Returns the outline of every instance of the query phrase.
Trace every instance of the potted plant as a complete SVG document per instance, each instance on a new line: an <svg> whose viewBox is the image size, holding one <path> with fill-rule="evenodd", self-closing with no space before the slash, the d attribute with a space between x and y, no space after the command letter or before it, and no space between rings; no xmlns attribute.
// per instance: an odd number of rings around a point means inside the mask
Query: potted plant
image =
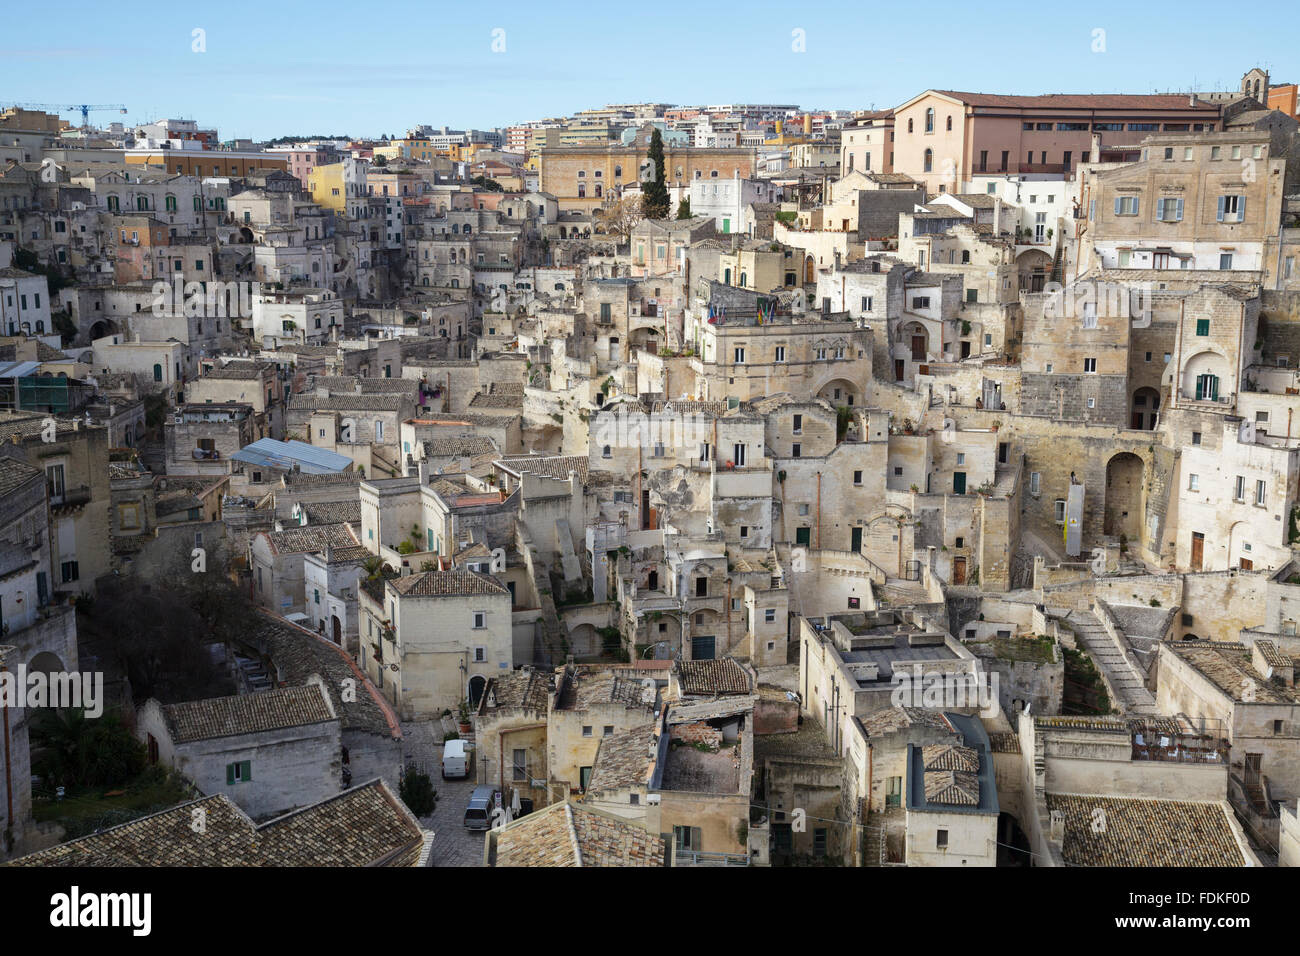
<svg viewBox="0 0 1300 956"><path fill-rule="evenodd" d="M458 732L463 735L468 733L473 729L470 721L469 704L467 699L462 699L458 707Z"/></svg>

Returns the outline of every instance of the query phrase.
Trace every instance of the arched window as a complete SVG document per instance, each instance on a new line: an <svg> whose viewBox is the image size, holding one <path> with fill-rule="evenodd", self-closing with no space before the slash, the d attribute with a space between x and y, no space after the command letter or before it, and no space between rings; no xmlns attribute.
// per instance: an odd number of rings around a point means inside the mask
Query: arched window
<svg viewBox="0 0 1300 956"><path fill-rule="evenodd" d="M908 124L907 131L909 134L913 132L914 122L912 118L908 118Z"/></svg>
<svg viewBox="0 0 1300 956"><path fill-rule="evenodd" d="M593 174L594 178L602 178L602 170L596 170Z"/></svg>
<svg viewBox="0 0 1300 956"><path fill-rule="evenodd" d="M137 211L147 211L149 207L148 204L148 196L137 196Z"/></svg>
<svg viewBox="0 0 1300 956"><path fill-rule="evenodd" d="M927 108L925 116L925 133L932 133L934 130L934 126L935 112L933 108Z"/></svg>
<svg viewBox="0 0 1300 956"><path fill-rule="evenodd" d="M153 377L155 382L161 382L163 378L163 372L161 364L155 363L153 367Z"/></svg>
<svg viewBox="0 0 1300 956"><path fill-rule="evenodd" d="M578 198L585 198L586 192L584 183L578 183Z"/></svg>
<svg viewBox="0 0 1300 956"><path fill-rule="evenodd" d="M166 211L171 212L177 211L177 198L173 195L167 195L165 198L165 207Z"/></svg>
<svg viewBox="0 0 1300 956"><path fill-rule="evenodd" d="M924 153L924 172L928 173L932 171L933 153L931 149L927 148Z"/></svg>
<svg viewBox="0 0 1300 956"><path fill-rule="evenodd" d="M847 168L846 172L852 172L854 168L854 156L852 153L848 153L848 159Z"/></svg>
<svg viewBox="0 0 1300 956"><path fill-rule="evenodd" d="M948 115L946 119L946 130L951 131L953 127L952 115Z"/></svg>
<svg viewBox="0 0 1300 956"><path fill-rule="evenodd" d="M602 195L602 184L597 183L594 190L594 194L596 198L600 198Z"/></svg>
<svg viewBox="0 0 1300 956"><path fill-rule="evenodd" d="M614 168L614 178L622 178L622 166L617 164Z"/></svg>
<svg viewBox="0 0 1300 956"><path fill-rule="evenodd" d="M201 211L201 198L196 194L193 198L193 205L194 211Z"/></svg>

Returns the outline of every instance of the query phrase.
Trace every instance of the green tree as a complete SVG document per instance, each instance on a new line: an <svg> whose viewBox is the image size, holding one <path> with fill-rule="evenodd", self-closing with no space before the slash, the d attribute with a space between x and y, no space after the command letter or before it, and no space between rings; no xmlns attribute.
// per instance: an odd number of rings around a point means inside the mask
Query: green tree
<svg viewBox="0 0 1300 956"><path fill-rule="evenodd" d="M436 810L438 795L428 774L421 771L413 765L408 765L399 786L399 796L416 817L427 817Z"/></svg>
<svg viewBox="0 0 1300 956"><path fill-rule="evenodd" d="M648 153L648 157L653 166L653 177L642 184L642 211L646 218L655 219L667 219L670 211L670 201L665 182L665 163L662 133L656 126L652 134Z"/></svg>
<svg viewBox="0 0 1300 956"><path fill-rule="evenodd" d="M689 196L682 199L678 206L677 217L678 220L686 220L692 218L692 216Z"/></svg>

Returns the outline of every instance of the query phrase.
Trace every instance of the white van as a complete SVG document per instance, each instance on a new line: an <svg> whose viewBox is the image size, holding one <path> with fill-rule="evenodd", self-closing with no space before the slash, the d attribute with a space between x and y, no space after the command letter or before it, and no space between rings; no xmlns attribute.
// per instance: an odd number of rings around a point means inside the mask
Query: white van
<svg viewBox="0 0 1300 956"><path fill-rule="evenodd" d="M442 776L444 780L451 779L464 779L469 776L470 762L470 752L465 740L459 739L453 739L445 742L442 757Z"/></svg>

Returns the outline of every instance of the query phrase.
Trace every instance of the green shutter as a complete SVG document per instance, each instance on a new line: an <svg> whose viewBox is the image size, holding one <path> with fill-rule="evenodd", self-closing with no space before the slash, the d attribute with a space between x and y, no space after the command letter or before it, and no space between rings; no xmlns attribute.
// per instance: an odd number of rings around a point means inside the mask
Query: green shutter
<svg viewBox="0 0 1300 956"><path fill-rule="evenodd" d="M249 783L252 779L251 770L251 761L242 761L242 780Z"/></svg>
<svg viewBox="0 0 1300 956"><path fill-rule="evenodd" d="M235 763L231 763L227 765L227 784L232 786L235 782Z"/></svg>

